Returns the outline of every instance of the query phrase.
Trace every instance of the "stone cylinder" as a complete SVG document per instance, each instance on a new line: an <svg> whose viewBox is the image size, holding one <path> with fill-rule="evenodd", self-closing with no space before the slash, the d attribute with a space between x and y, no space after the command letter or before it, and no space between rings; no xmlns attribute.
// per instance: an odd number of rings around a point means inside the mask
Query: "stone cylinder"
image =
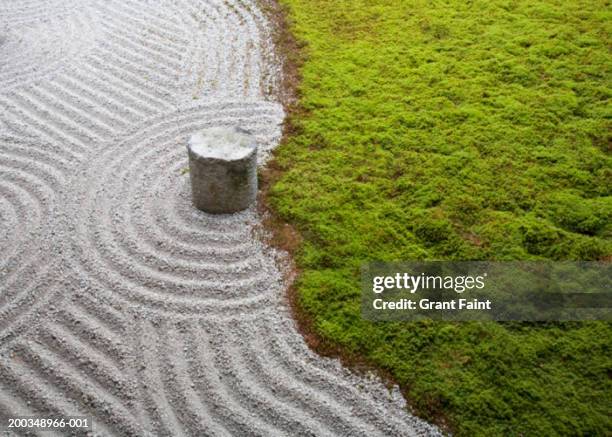
<svg viewBox="0 0 612 437"><path fill-rule="evenodd" d="M237 212L246 209L255 201L257 192L257 146L255 138L247 131L240 128L215 127L202 130L192 135L188 144L188 150L193 203L196 208L209 213L218 214L225 214Z"/></svg>

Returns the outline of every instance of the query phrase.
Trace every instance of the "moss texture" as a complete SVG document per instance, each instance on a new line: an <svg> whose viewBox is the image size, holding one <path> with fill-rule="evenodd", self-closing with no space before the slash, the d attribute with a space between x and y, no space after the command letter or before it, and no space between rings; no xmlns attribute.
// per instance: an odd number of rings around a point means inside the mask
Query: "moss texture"
<svg viewBox="0 0 612 437"><path fill-rule="evenodd" d="M275 211L298 228L304 239L296 258L302 274L297 285L300 306L309 316L318 335L352 353L357 353L391 374L401 384L417 412L428 419L445 419L457 435L603 435L612 433L612 326L607 323L521 324L370 323L361 319L359 309L359 265L366 260L479 259L501 260L532 259L588 260L609 259L612 252L611 76L610 35L612 16L609 1L499 0L476 1L358 0L281 0L288 7L291 29L304 47L303 79L298 91L300 108L291 119L292 133L277 153L276 164L284 174L271 189L270 198Z"/></svg>

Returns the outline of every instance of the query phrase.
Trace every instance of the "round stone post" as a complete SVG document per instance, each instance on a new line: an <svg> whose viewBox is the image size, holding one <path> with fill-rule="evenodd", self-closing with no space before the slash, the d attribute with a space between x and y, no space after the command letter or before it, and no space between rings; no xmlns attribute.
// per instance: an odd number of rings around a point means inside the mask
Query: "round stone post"
<svg viewBox="0 0 612 437"><path fill-rule="evenodd" d="M215 127L202 130L192 135L188 144L188 149L193 203L195 207L205 212L218 214L238 212L247 208L255 201L257 192L257 145L255 139L248 131L238 128Z"/></svg>

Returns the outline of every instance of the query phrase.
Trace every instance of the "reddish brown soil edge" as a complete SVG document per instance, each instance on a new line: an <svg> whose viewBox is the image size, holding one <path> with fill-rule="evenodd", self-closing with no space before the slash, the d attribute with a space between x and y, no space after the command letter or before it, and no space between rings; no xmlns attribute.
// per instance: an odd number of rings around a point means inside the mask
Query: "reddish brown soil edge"
<svg viewBox="0 0 612 437"><path fill-rule="evenodd" d="M287 300L297 327L310 349L322 356L339 359L344 366L359 373L374 372L389 386L398 385L409 406L411 412L433 423L446 432L452 432L453 428L448 419L434 399L425 410L416 408L409 398L409 387L401 386L391 373L379 367L373 362L365 357L350 351L321 336L315 329L314 320L301 304L296 282L301 273L294 261L303 240L297 228L283 220L272 206L269 194L271 188L282 176L285 170L276 159L277 148L263 170L259 174L260 189L258 197L258 207L263 218L263 225L266 231L268 245L290 254L290 265L286 272ZM273 34L275 50L282 61L283 78L278 97L285 108L286 114L281 142L279 148L283 146L296 131L292 120L308 114L299 104L298 87L301 81L301 68L305 59L305 45L297 40L290 30L291 24L287 8L273 0L259 0L260 6L273 26Z"/></svg>

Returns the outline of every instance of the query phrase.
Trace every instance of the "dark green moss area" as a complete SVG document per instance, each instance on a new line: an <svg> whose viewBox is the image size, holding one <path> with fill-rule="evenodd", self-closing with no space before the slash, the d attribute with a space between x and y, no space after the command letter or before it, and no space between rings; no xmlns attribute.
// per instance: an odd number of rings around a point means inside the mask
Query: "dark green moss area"
<svg viewBox="0 0 612 437"><path fill-rule="evenodd" d="M612 325L605 323L521 324L370 323L361 319L359 309L359 265L366 260L478 259L503 260L530 259L588 260L610 259L612 254L611 53L612 9L608 0L497 0L475 1L463 0L282 0L288 7L293 32L304 46L303 82L299 90L301 110L291 118L293 133L276 157L284 175L270 190L272 205L283 218L297 226L305 240L296 260L303 273L297 285L301 305L322 337L364 357L392 374L400 383L418 412L427 418L446 417L458 435L610 435L612 431Z"/></svg>

